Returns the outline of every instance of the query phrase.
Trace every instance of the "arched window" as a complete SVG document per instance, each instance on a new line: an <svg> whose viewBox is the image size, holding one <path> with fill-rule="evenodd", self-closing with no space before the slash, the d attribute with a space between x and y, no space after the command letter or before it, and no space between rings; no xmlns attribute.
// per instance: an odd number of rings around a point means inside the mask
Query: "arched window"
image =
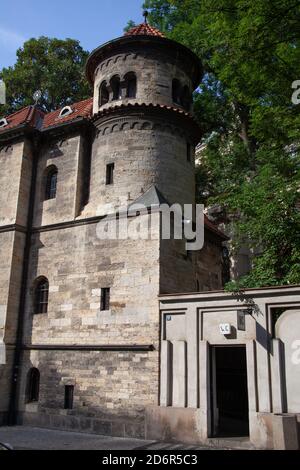
<svg viewBox="0 0 300 470"><path fill-rule="evenodd" d="M37 368L33 368L29 370L27 377L27 394L26 392L28 402L37 402L39 399L40 378L40 374L38 369Z"/></svg>
<svg viewBox="0 0 300 470"><path fill-rule="evenodd" d="M136 98L137 85L137 81L135 73L131 72L125 76L126 88L126 97L129 98Z"/></svg>
<svg viewBox="0 0 300 470"><path fill-rule="evenodd" d="M73 111L71 107L70 106L66 106L63 108L62 109L59 114L59 118L62 118L67 116L73 113Z"/></svg>
<svg viewBox="0 0 300 470"><path fill-rule="evenodd" d="M184 108L188 110L190 110L191 103L192 99L190 91L188 86L187 85L183 87L181 98L181 103Z"/></svg>
<svg viewBox="0 0 300 470"><path fill-rule="evenodd" d="M46 170L46 179L45 196L45 200L54 199L56 198L57 182L58 171L56 167L52 166Z"/></svg>
<svg viewBox="0 0 300 470"><path fill-rule="evenodd" d="M47 313L48 309L49 284L48 280L45 278L41 278L37 281L34 294L34 314L42 314Z"/></svg>
<svg viewBox="0 0 300 470"><path fill-rule="evenodd" d="M110 85L111 85L112 93L112 99L113 101L121 99L121 92L120 79L118 76L114 76L111 80Z"/></svg>
<svg viewBox="0 0 300 470"><path fill-rule="evenodd" d="M179 80L175 79L174 79L172 83L172 94L173 102L177 104L181 105L181 86Z"/></svg>
<svg viewBox="0 0 300 470"><path fill-rule="evenodd" d="M109 92L107 88L107 84L105 80L101 85L100 87L99 96L99 107L100 107L108 103L109 101Z"/></svg>

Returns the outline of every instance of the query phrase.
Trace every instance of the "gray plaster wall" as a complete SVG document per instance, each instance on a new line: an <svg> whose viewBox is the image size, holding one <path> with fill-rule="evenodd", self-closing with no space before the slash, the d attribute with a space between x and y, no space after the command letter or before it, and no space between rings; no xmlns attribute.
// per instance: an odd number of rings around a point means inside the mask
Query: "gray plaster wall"
<svg viewBox="0 0 300 470"><path fill-rule="evenodd" d="M161 365L161 393L160 406L167 407L194 409L197 414L197 438L199 442L206 443L211 436L211 413L210 392L211 386L209 346L245 346L247 358L248 403L249 409L250 443L257 448L297 448L297 417L300 411L298 370L300 366L298 333L300 294L299 287L295 287L275 288L245 291L241 296L223 292L177 295L161 297L162 344ZM272 316L278 306L289 308L277 321L275 336L272 330ZM244 330L238 329L237 314L239 310L246 310ZM225 335L220 332L220 326L223 322L231 325L231 335ZM162 419L166 419L166 413L162 410ZM168 413L168 419L172 420L172 414ZM153 427L150 421L149 426Z"/></svg>

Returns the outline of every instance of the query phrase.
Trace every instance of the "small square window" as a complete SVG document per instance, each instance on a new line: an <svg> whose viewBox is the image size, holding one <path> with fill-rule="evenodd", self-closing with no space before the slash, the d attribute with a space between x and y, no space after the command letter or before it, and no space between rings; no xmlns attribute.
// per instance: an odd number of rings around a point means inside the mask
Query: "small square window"
<svg viewBox="0 0 300 470"><path fill-rule="evenodd" d="M72 385L66 385L65 388L65 394L64 405L64 409L73 409L74 391L74 386Z"/></svg>
<svg viewBox="0 0 300 470"><path fill-rule="evenodd" d="M101 291L101 305L100 310L103 311L108 311L110 308L110 288L102 288Z"/></svg>
<svg viewBox="0 0 300 470"><path fill-rule="evenodd" d="M113 163L106 165L106 185L112 185L114 181L114 163Z"/></svg>

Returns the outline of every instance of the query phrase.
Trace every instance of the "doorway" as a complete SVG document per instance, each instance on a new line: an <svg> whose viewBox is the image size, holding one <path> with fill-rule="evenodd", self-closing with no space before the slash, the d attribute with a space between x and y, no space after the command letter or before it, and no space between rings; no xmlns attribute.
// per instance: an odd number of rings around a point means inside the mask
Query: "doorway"
<svg viewBox="0 0 300 470"><path fill-rule="evenodd" d="M248 398L247 369L246 346L212 346L210 354L211 374L211 395L212 437L236 437L249 436L249 421Z"/></svg>

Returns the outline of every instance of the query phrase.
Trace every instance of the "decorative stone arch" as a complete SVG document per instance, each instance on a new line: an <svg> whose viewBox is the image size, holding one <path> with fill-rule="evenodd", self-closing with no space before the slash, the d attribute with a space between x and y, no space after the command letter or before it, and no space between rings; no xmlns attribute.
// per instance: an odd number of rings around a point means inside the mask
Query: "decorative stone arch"
<svg viewBox="0 0 300 470"><path fill-rule="evenodd" d="M112 125L111 129L111 133L118 132L120 129L120 127L118 123L113 125Z"/></svg>
<svg viewBox="0 0 300 470"><path fill-rule="evenodd" d="M121 125L120 129L121 131L125 131L130 129L130 124L129 122L125 122Z"/></svg>
<svg viewBox="0 0 300 470"><path fill-rule="evenodd" d="M109 134L110 132L110 127L105 127L103 130L102 134L103 136Z"/></svg>
<svg viewBox="0 0 300 470"><path fill-rule="evenodd" d="M113 62L114 62L115 65L121 58L122 60L122 55L119 55L115 57Z"/></svg>
<svg viewBox="0 0 300 470"><path fill-rule="evenodd" d="M141 125L141 130L148 130L152 129L152 125L151 122L147 121L145 122Z"/></svg>

